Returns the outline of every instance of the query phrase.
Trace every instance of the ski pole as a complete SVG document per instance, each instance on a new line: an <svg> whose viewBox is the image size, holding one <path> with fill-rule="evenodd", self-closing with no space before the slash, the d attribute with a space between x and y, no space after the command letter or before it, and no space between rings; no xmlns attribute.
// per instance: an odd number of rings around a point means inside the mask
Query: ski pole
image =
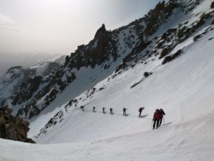
<svg viewBox="0 0 214 161"><path fill-rule="evenodd" d="M153 120L151 122L150 130L152 130Z"/></svg>

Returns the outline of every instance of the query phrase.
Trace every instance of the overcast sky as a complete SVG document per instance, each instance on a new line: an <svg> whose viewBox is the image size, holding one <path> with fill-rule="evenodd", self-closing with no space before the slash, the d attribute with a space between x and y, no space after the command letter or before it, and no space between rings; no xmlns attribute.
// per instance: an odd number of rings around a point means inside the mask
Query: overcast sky
<svg viewBox="0 0 214 161"><path fill-rule="evenodd" d="M88 43L94 36L98 28L104 23L106 26L107 30L112 30L127 24L136 19L141 17L157 4L160 0L0 0L0 53L14 53L12 54L21 53L51 53L64 55L73 52L79 45Z"/></svg>

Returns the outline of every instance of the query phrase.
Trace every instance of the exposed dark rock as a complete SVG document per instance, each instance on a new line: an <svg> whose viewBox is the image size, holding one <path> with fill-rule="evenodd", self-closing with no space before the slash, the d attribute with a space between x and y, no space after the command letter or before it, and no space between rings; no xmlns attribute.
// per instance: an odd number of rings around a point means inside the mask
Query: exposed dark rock
<svg viewBox="0 0 214 161"><path fill-rule="evenodd" d="M201 38L201 35L198 35L194 37L193 40L196 41L200 38Z"/></svg>
<svg viewBox="0 0 214 161"><path fill-rule="evenodd" d="M127 66L125 62L126 58L124 58L123 62L116 68L115 73L116 73L122 69L123 69Z"/></svg>
<svg viewBox="0 0 214 161"><path fill-rule="evenodd" d="M144 72L144 77L148 77L148 76L152 75L152 72Z"/></svg>
<svg viewBox="0 0 214 161"><path fill-rule="evenodd" d="M148 77L149 75L148 71L147 73L146 71L144 74L144 77Z"/></svg>
<svg viewBox="0 0 214 161"><path fill-rule="evenodd" d="M107 32L105 26L105 24L102 24L102 25L97 31L95 35L94 39L100 39L98 38L102 37L103 34Z"/></svg>
<svg viewBox="0 0 214 161"><path fill-rule="evenodd" d="M11 114L12 110L6 107L0 107L0 136L1 138L13 140L18 141L33 143L35 143L33 140L27 137L27 133L29 130L29 123L20 118L12 116Z"/></svg>
<svg viewBox="0 0 214 161"><path fill-rule="evenodd" d="M179 56L181 56L179 55L183 52L182 51L181 49L176 52L176 53L169 56L165 57L162 63L162 65L163 65L173 60Z"/></svg>
<svg viewBox="0 0 214 161"><path fill-rule="evenodd" d="M210 8L214 8L214 0L211 4Z"/></svg>
<svg viewBox="0 0 214 161"><path fill-rule="evenodd" d="M144 40L142 40L139 45L134 48L134 52L137 53L141 51L147 47L150 43L151 42L147 42Z"/></svg>
<svg viewBox="0 0 214 161"><path fill-rule="evenodd" d="M169 48L164 48L161 53L159 59L163 58L164 57L169 54L170 51Z"/></svg>
<svg viewBox="0 0 214 161"><path fill-rule="evenodd" d="M43 134L46 133L47 129L50 127L55 125L63 120L63 115L64 115L63 111L60 111L56 114L55 114L53 118L51 118L45 126L45 127L41 129L39 134L38 135L42 134L43 132ZM83 107L84 109L84 106L80 106Z"/></svg>
<svg viewBox="0 0 214 161"><path fill-rule="evenodd" d="M167 5L166 6L165 1L162 1L158 3L154 9L149 11L147 15L145 17L146 21L147 19L148 21L147 25L145 29L146 36L151 35L158 30L159 26L163 24L172 14L174 9L179 7L180 4L178 2L174 1L169 1L171 2Z"/></svg>

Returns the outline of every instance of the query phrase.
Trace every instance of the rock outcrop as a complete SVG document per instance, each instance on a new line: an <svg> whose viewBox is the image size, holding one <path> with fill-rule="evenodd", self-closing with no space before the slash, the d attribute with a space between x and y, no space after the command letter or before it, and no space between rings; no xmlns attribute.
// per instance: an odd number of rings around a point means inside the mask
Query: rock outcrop
<svg viewBox="0 0 214 161"><path fill-rule="evenodd" d="M12 116L12 114L11 116L12 110L6 107L0 107L0 138L1 138L18 141L26 142L31 143L35 143L33 140L27 137L27 133L29 130L29 126L28 128L29 123L20 118Z"/></svg>

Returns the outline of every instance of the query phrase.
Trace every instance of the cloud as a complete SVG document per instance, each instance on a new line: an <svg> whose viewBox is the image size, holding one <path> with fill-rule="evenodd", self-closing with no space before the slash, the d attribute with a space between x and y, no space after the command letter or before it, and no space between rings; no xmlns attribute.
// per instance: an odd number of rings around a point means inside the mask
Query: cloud
<svg viewBox="0 0 214 161"><path fill-rule="evenodd" d="M1 25L0 23L0 29L12 30L19 31L21 30L17 27L15 26L5 25Z"/></svg>
<svg viewBox="0 0 214 161"><path fill-rule="evenodd" d="M13 30L20 30L16 25L16 21L9 17L1 13L0 14L0 29Z"/></svg>
<svg viewBox="0 0 214 161"><path fill-rule="evenodd" d="M0 14L0 25L13 25L17 23L14 21L14 20L7 16L1 13Z"/></svg>

